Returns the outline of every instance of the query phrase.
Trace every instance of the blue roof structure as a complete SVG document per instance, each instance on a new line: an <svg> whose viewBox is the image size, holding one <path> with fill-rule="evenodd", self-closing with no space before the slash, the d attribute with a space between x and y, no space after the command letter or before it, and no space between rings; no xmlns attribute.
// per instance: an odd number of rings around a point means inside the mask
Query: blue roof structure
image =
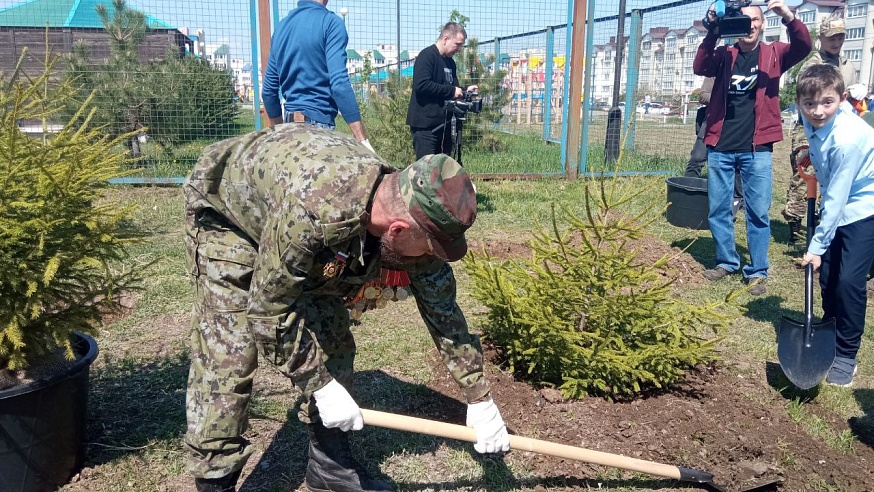
<svg viewBox="0 0 874 492"><path fill-rule="evenodd" d="M7 27L35 27L39 28L52 27L89 28L104 28L103 24L95 9L96 5L104 3L111 17L114 13L114 8L111 1L103 0L28 0L12 6L0 9L0 26ZM146 14L147 25L151 29L159 29L176 30L176 28L161 20Z"/></svg>

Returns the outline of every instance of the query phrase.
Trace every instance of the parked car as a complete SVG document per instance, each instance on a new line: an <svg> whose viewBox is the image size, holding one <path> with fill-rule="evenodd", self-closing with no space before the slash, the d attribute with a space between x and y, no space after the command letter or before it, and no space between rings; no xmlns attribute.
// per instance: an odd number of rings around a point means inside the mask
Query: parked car
<svg viewBox="0 0 874 492"><path fill-rule="evenodd" d="M662 102L650 102L647 109L646 103L640 103L635 110L638 115L650 114L651 115L668 115L676 112L676 108L669 104Z"/></svg>
<svg viewBox="0 0 874 492"><path fill-rule="evenodd" d="M785 109L781 113L781 120L783 124L792 124L797 121L798 115L798 110L796 104L791 104Z"/></svg>

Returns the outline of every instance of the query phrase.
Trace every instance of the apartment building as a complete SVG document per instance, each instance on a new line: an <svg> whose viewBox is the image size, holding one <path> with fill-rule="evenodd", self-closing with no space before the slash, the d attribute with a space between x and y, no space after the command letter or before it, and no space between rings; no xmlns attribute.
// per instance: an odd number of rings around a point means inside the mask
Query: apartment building
<svg viewBox="0 0 874 492"><path fill-rule="evenodd" d="M703 83L703 77L693 74L692 65L697 48L706 33L705 29L699 20L684 28L657 27L651 28L641 38L637 91L641 98L650 95L653 99L680 98L688 96ZM592 94L594 101L612 104L612 93L616 52L615 36L611 38L609 43L593 46ZM620 93L626 93L627 55L627 38L622 70Z"/></svg>
<svg viewBox="0 0 874 492"><path fill-rule="evenodd" d="M707 32L700 21L696 21L687 28L652 27L641 38L638 92L641 98L648 94L655 98L684 97L702 85L703 78L692 73L692 63L699 44ZM842 54L854 63L859 81L868 85L870 92L874 88L874 0L808 0L792 8L795 14L815 36L821 22L836 10L843 11L847 27L847 34ZM612 37L609 43L594 47L592 84L594 101L611 103L613 76L615 57L615 43ZM767 10L764 14L763 34L765 42L789 41L779 15ZM626 92L625 81L626 66L622 66L623 79L620 93Z"/></svg>

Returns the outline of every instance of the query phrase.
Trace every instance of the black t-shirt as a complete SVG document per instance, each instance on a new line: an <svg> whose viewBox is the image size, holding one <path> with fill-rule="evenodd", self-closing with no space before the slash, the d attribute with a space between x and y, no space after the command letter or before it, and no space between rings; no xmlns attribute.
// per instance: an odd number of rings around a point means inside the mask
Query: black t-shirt
<svg viewBox="0 0 874 492"><path fill-rule="evenodd" d="M719 140L714 149L721 152L748 152L752 150L753 138L755 127L755 102L758 72L759 46L748 52L738 51L727 93L726 114Z"/></svg>

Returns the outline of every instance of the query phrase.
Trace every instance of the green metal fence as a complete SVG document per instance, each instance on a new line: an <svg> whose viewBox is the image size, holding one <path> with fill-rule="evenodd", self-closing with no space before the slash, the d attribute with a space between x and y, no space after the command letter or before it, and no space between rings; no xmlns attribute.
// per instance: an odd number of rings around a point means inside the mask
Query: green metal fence
<svg viewBox="0 0 874 492"><path fill-rule="evenodd" d="M348 69L371 134L386 117L380 102L394 98L393 125L401 127L408 81L416 54L437 40L441 25L450 19L463 23L469 35L466 50L456 56L463 85L476 77L487 97L487 111L469 115L469 123L480 130L465 145L465 164L474 173L505 174L564 174L568 162L581 162L581 172L602 168L607 110L617 96L624 104L630 136L628 161L632 171L677 172L693 142L694 91L701 79L691 74L691 57L702 33L696 24L709 2L628 1L622 37L618 36L618 2L605 0L589 1L585 12L575 12L573 0L564 3L512 0L461 0L450 5L423 1L377 0L332 0L327 7L343 19L348 33ZM53 69L58 77L77 77L84 95L94 90L95 121L112 133L137 132L122 150L141 157L139 181L180 181L208 143L260 128L261 32L267 32L297 4L291 1L244 2L169 0L30 0L23 2L0 0L0 72L9 75L24 52L23 70L39 70L45 61L46 47L59 58ZM585 78L579 78L580 114L571 114L571 59L585 60ZM583 51L572 54L569 28L575 18L585 20ZM568 151L569 122L581 117L580 135L585 144ZM51 130L51 122L21 122L21 129L36 134ZM636 103L645 99L661 103L659 112L642 112ZM618 66L616 58L619 38L630 41ZM411 142L407 154L392 155L396 165L413 156ZM631 21L635 10L639 15L637 24Z"/></svg>

